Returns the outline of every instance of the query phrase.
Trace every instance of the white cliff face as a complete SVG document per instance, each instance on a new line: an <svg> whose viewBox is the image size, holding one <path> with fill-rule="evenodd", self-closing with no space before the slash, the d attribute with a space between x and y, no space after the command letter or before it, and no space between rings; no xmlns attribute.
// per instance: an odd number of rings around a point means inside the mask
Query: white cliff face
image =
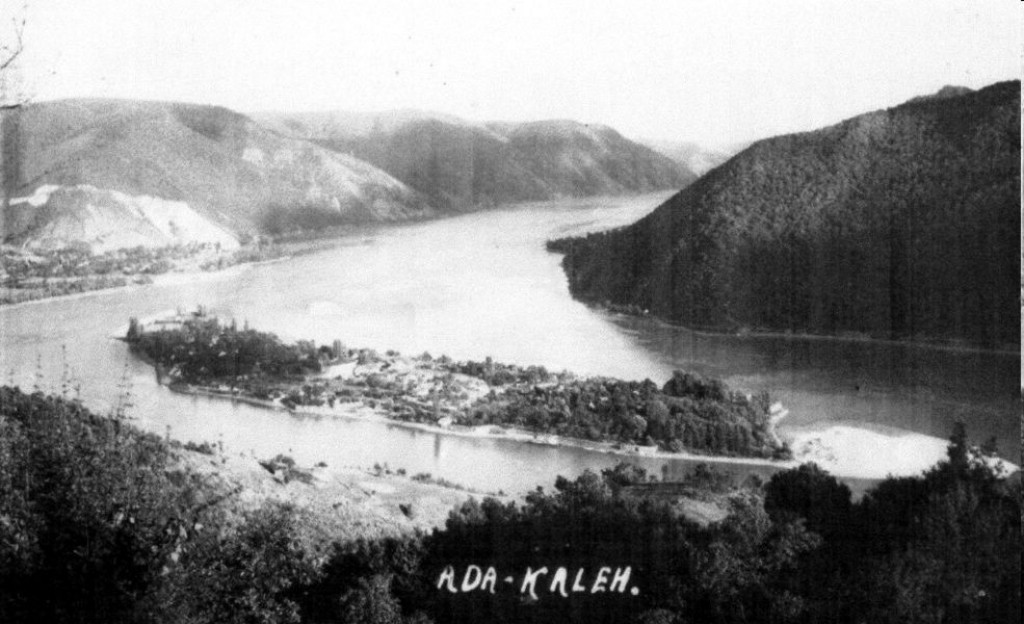
<svg viewBox="0 0 1024 624"><path fill-rule="evenodd" d="M11 209L15 217L10 234L16 239L24 239L30 248L55 248L77 243L87 244L94 253L138 246L157 247L195 242L200 243L219 244L224 251L238 248L239 240L224 228L201 215L184 202L145 195L133 195L87 185L64 186L42 185L31 195L11 199Z"/></svg>
<svg viewBox="0 0 1024 624"><path fill-rule="evenodd" d="M45 184L36 188L32 195L10 199L10 205L23 204L37 208L44 205L48 202L49 198L52 193L60 188L60 185Z"/></svg>
<svg viewBox="0 0 1024 624"><path fill-rule="evenodd" d="M293 193L301 193L301 199L297 194L290 202L330 209L340 213L357 208L382 220L415 216L417 211L428 212L421 208L410 209L405 206L413 201L413 193L407 186L383 171L351 156L292 139L269 135L254 129L249 144L242 152L242 158L255 166L261 177ZM392 201L379 214L374 203L376 198L387 198ZM252 137L259 137L258 146Z"/></svg>

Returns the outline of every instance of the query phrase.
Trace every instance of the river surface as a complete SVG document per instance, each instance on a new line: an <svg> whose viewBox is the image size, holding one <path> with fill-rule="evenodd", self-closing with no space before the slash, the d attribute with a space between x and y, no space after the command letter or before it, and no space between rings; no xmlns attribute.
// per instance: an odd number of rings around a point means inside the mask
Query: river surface
<svg viewBox="0 0 1024 624"><path fill-rule="evenodd" d="M448 436L371 422L290 415L222 400L176 394L156 384L152 367L129 355L124 344L109 337L133 317L202 304L220 317L231 317L288 338L309 338L325 344L339 337L347 346L468 358L543 365L551 369L663 382L679 367L718 377L742 391L767 390L789 410L779 432L802 445L820 433L826 447L809 448L807 457L824 462L844 449L826 446L846 439L871 447L836 463L852 478L915 471L921 462L905 455L940 450L955 420L965 420L971 438L996 437L1003 458L1019 459L1019 355L892 344L785 337L705 335L649 319L607 314L570 299L559 256L544 250L546 239L628 224L655 208L668 194L627 197L528 204L437 221L361 231L324 250L282 261L187 278L172 276L158 284L0 309L0 372L3 382L61 392L62 380L71 378L87 405L104 411L116 405L130 387L130 413L142 428L184 440L222 442L227 450L264 457L284 451L301 463L367 467L377 463L438 476L482 490L516 492L553 484L555 476L612 466L621 458L597 452L508 441ZM681 475L693 464L677 459L642 458L634 460L657 474ZM731 473L769 475L773 469L723 465ZM877 440L914 442L878 445Z"/></svg>

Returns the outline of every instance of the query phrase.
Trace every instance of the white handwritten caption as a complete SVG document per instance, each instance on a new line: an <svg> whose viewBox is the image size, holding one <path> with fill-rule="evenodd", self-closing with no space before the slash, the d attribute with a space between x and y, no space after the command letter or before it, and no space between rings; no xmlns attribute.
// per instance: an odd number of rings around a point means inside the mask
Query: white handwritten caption
<svg viewBox="0 0 1024 624"><path fill-rule="evenodd" d="M567 598L572 594L627 593L633 596L639 595L639 587L628 585L632 572L631 567L600 567L595 574L588 575L586 568L578 568L573 576L567 567L558 567L551 570L546 565L535 570L529 566L522 575L507 575L500 579L502 584L517 588L520 594L529 595L532 600L539 600L538 593ZM477 591L495 594L499 586L499 574L492 565L485 569L472 563L466 567L460 578L454 566L446 566L439 575L436 585L438 590L445 590L454 594Z"/></svg>

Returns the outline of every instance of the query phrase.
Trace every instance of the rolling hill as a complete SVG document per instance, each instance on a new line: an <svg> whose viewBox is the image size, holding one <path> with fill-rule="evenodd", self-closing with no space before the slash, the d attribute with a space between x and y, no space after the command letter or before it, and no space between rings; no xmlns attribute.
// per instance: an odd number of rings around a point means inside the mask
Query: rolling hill
<svg viewBox="0 0 1024 624"><path fill-rule="evenodd" d="M171 103L106 100L68 100L33 104L3 113L4 242L54 248L77 242L100 250L126 245L158 245L196 241L236 245L239 237L342 223L384 221L415 218L434 214L425 199L392 176L356 158L265 129L246 116L218 107Z"/></svg>
<svg viewBox="0 0 1024 624"><path fill-rule="evenodd" d="M1020 171L1020 82L999 83L972 93L953 88L885 110L868 113L820 130L761 140L692 184L640 221L621 230L552 242L549 248L566 253L563 263L574 297L640 309L693 327L842 334L850 332L878 337L967 341L991 346L1019 345Z"/></svg>
<svg viewBox="0 0 1024 624"><path fill-rule="evenodd" d="M612 128L569 121L547 121L524 123L475 123L444 115L414 111L394 111L386 113L364 113L253 114L264 124L292 137L314 140L324 146L369 161L428 197L434 206L443 211L462 211L504 203L569 197L634 193L669 188L682 188L696 179L696 174L668 158L625 138Z"/></svg>

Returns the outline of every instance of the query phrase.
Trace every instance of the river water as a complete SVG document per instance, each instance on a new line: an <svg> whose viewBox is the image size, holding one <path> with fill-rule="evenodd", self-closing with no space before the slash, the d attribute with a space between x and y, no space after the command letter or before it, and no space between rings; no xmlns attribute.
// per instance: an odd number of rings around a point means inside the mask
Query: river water
<svg viewBox="0 0 1024 624"><path fill-rule="evenodd" d="M124 344L109 337L132 316L143 317L200 303L222 317L232 317L288 338L310 338L325 344L338 337L348 346L468 358L543 365L552 369L664 382L677 367L722 378L746 392L766 389L790 411L779 428L804 455L851 477L880 477L888 472L913 473L935 458L955 419L965 420L972 438L997 437L1003 458L1019 458L1019 355L808 338L705 335L652 320L599 312L571 299L557 256L544 250L545 239L628 224L655 208L668 194L528 204L437 221L360 231L315 254L188 279L173 276L153 285L0 309L0 372L3 382L60 391L62 380L70 375L88 406L109 410L130 386L131 413L140 427L183 440L222 442L227 450L264 457L284 451L303 463L366 467L377 463L440 476L481 490L521 492L585 470L613 466L620 458L586 450L429 433L371 422L297 416L224 401L176 394L156 384L152 368L128 354ZM635 459L654 473L681 474L693 464L677 459ZM735 474L770 474L773 469L724 465Z"/></svg>

